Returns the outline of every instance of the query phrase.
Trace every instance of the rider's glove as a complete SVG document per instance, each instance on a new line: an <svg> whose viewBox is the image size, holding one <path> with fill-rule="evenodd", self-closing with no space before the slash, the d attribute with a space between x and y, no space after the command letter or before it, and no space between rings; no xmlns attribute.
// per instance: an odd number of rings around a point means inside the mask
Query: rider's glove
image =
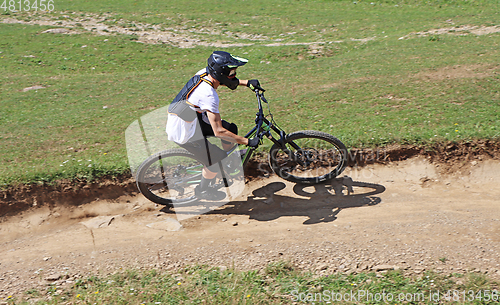
<svg viewBox="0 0 500 305"><path fill-rule="evenodd" d="M262 91L266 91L264 89L260 87L260 84L258 80L256 79L251 79L253 80L248 80L247 87L248 87L253 91L257 89Z"/></svg>
<svg viewBox="0 0 500 305"><path fill-rule="evenodd" d="M249 139L248 142L247 146L254 148L256 148L259 144L260 140L257 136L256 138Z"/></svg>

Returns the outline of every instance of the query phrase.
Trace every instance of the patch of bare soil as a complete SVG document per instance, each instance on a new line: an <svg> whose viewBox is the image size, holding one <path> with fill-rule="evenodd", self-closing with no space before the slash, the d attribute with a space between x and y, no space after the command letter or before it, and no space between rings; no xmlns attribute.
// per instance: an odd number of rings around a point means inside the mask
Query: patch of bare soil
<svg viewBox="0 0 500 305"><path fill-rule="evenodd" d="M466 35L470 34L479 35L485 35L492 34L500 32L500 26L496 25L497 26L479 26L463 25L461 26L456 26L444 28L428 30L429 31L414 32L407 35L399 38L400 39L406 39L414 37L422 36L441 35L447 34L452 35Z"/></svg>
<svg viewBox="0 0 500 305"><path fill-rule="evenodd" d="M414 74L409 75L407 79L409 81L415 82L424 81L429 82L449 80L470 79L474 80L475 79L480 80L488 77L492 77L500 73L500 65L486 65L477 64L475 65L459 65L442 67L437 69L430 69ZM352 85L352 84L363 83L371 81L371 77L358 77L360 78L349 79L342 82L337 82L323 85L319 88L325 89L346 87ZM380 98L396 101L406 101L406 98L402 98L388 94L390 95L381 96ZM339 100L338 103L348 104L348 100ZM393 107L401 107L397 105Z"/></svg>
<svg viewBox="0 0 500 305"><path fill-rule="evenodd" d="M186 29L182 27L165 27L161 25L129 21L115 18L109 14L74 13L63 13L59 16L51 14L47 15L24 13L27 17L0 17L0 23L15 24L15 23L33 25L51 26L55 27L44 31L41 33L64 34L72 35L87 32L105 36L116 34L132 35L137 38L137 43L168 44L181 48L192 48L196 46L204 46L221 48L250 46L258 41L262 42L271 41L270 37L260 34L251 34L240 32L232 32L225 29L214 27L203 27ZM263 45L268 47L305 45L310 47L309 54L316 56L322 55L323 44L340 43L344 41L336 41L326 42L322 41L314 42L283 42L283 37ZM365 43L377 37L355 39L350 40ZM280 37L292 36L296 33L280 34ZM253 42L233 42L241 39Z"/></svg>
<svg viewBox="0 0 500 305"><path fill-rule="evenodd" d="M140 43L169 44L181 48L191 48L197 46L219 47L217 48L250 46L257 42L264 42L264 46L272 47L277 46L286 46L303 45L310 46L309 54L314 56L321 55L323 45L344 42L344 40L332 41L301 42L285 41L287 37L293 37L294 33L281 34L282 38L275 39L268 43L271 39L264 35L233 32L214 26L210 27L187 28L183 27L165 27L161 25L130 21L116 18L110 14L97 14L69 12L62 12L58 14L48 14L24 13L15 17L6 17L0 16L1 23L18 23L32 25L54 26L42 33L65 34L78 34L84 32L89 32L105 36L115 34L121 34L135 36ZM479 26L463 25L410 33L398 39L408 39L416 37L448 34L455 35L487 35L500 32L500 26ZM363 38L349 38L350 41L365 43L378 39L377 36ZM241 39L248 42L234 42Z"/></svg>
<svg viewBox="0 0 500 305"><path fill-rule="evenodd" d="M455 66L451 66L440 68L436 70L432 71L427 71L418 73L414 76L419 79L435 81L440 81L448 79L476 78L479 79L489 77L495 74L497 74L500 68L497 64L497 66L489 65L457 65Z"/></svg>
<svg viewBox="0 0 500 305"><path fill-rule="evenodd" d="M251 45L251 43L229 43L221 41L205 41L198 36L201 35L211 35L221 37L251 40L266 40L267 37L260 35L252 35L244 33L233 33L226 31L223 33L219 30L208 28L191 29L173 28L166 28L161 25L155 25L137 22L133 22L121 19L114 19L110 14L91 14L87 13L82 16L76 15L73 13L69 13L61 16L28 14L28 18L20 19L11 17L3 18L2 23L17 23L33 25L53 26L56 27L45 31L42 33L69 34L78 34L84 32L91 32L100 35L108 36L112 34L117 34L132 35L137 37L137 41L142 43L163 44L169 44L181 48L191 48L197 46L220 47L234 47Z"/></svg>
<svg viewBox="0 0 500 305"><path fill-rule="evenodd" d="M285 181L274 175L249 181L243 193L235 200L202 215L189 217L181 210L169 210L150 202L141 195L131 194L108 200L101 198L77 204L78 197L69 197L54 204L41 204L9 217L2 217L0 229L0 300L12 295L20 296L31 287L44 291L50 284L60 290L89 275L106 275L128 268L169 270L173 272L184 265L205 264L216 266L232 266L242 270L262 268L272 261L288 260L301 270L313 271L318 274L345 273L399 269L408 274L418 275L427 270L445 273L481 272L500 280L500 188L500 162L498 158L498 145L479 141L472 149L464 145L447 144L426 155L420 155L421 149L411 147L388 154L383 164L364 158L364 166L348 167L344 176L325 184L310 186L302 186ZM464 160L459 167L446 165L452 160ZM194 205L188 208L201 210L206 207ZM364 150L361 156L372 155Z"/></svg>

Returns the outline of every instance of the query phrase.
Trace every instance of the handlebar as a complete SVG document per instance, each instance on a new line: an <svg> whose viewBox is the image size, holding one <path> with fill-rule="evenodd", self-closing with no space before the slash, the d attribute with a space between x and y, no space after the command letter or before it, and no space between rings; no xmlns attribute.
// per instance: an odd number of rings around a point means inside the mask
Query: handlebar
<svg viewBox="0 0 500 305"><path fill-rule="evenodd" d="M267 104L268 103L265 97L264 98L264 94L265 90L261 88L257 88L253 90L256 95L256 97L260 100L261 100Z"/></svg>

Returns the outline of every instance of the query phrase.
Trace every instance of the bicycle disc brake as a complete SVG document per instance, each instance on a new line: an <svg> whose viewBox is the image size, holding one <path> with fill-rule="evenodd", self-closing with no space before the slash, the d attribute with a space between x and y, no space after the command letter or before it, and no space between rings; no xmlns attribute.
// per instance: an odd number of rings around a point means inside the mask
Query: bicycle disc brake
<svg viewBox="0 0 500 305"><path fill-rule="evenodd" d="M294 153L295 161L301 166L305 168L306 168L317 159L317 157L318 153L316 149L305 148L299 150Z"/></svg>

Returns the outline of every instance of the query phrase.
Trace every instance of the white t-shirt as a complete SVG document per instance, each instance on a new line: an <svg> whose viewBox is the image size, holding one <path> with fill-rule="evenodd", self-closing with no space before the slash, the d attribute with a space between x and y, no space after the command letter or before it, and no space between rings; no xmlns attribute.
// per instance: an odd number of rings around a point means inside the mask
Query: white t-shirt
<svg viewBox="0 0 500 305"><path fill-rule="evenodd" d="M209 84L205 82L201 82L188 97L188 102L199 107L203 113L204 112L208 111L215 113L219 113L219 98L215 89ZM166 131L168 135L168 140L173 141L179 144L184 144L194 136L198 123L198 118L191 122L186 122L179 117L173 114L169 114L166 127ZM205 112L203 115L203 121L209 124L209 122ZM198 71L197 75L200 75L206 72L206 68ZM208 76L203 78L208 80ZM196 110L192 107L193 110Z"/></svg>

